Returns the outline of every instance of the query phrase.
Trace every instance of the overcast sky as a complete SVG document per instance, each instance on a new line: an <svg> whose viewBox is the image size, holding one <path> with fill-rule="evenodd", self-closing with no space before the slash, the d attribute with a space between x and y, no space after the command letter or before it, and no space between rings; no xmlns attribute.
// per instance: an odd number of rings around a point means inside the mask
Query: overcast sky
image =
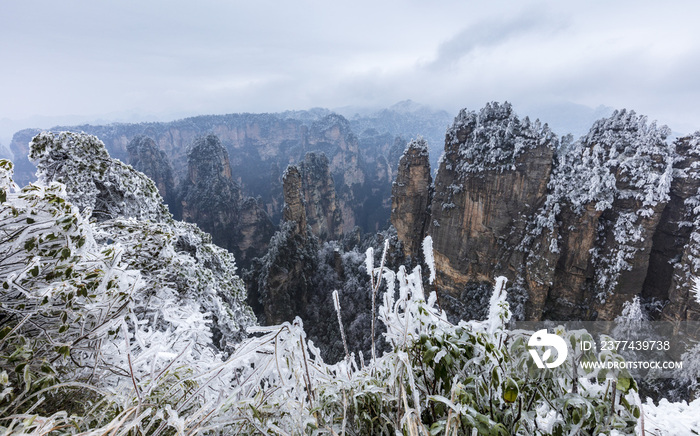
<svg viewBox="0 0 700 436"><path fill-rule="evenodd" d="M124 118L129 114L164 119L205 113L266 112L316 107L387 106L407 98L453 112L463 107L478 109L487 101L512 101L517 109L570 101L592 107L600 105L633 109L684 133L700 129L700 1L493 1L437 0L433 1L197 0L88 0L1 0L0 11L0 119L20 120L37 115Z"/></svg>

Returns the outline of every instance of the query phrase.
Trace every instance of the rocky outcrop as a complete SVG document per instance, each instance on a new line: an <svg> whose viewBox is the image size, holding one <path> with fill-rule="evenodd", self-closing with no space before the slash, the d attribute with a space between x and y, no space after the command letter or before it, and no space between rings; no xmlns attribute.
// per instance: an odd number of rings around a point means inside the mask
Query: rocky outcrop
<svg viewBox="0 0 700 436"><path fill-rule="evenodd" d="M295 227L295 232L305 238L307 230L306 212L306 208L302 191L302 177L299 168L295 166L291 166L287 168L283 177L283 185L285 204L283 211L283 218L285 222L293 223Z"/></svg>
<svg viewBox="0 0 700 436"><path fill-rule="evenodd" d="M212 234L213 242L218 245L227 248L233 246L233 230L237 225L241 194L239 186L232 180L228 154L221 144L220 139L212 134L195 140L188 154L188 176L180 186L180 194L183 220L189 222L195 222L206 232Z"/></svg>
<svg viewBox="0 0 700 436"><path fill-rule="evenodd" d="M340 208L338 203L334 181L330 171L329 162L324 154L307 153L303 162L299 163L302 179L302 187L307 223L310 227L313 234L322 241L337 240L341 238L343 233L343 222Z"/></svg>
<svg viewBox="0 0 700 436"><path fill-rule="evenodd" d="M214 243L233 252L242 267L252 258L263 254L274 227L264 211L255 200L245 200L239 187L232 177L228 154L217 136L210 135L196 139L188 154L189 165L188 176L178 188L183 220L196 223L205 231L211 234Z"/></svg>
<svg viewBox="0 0 700 436"><path fill-rule="evenodd" d="M567 319L571 318L611 320L620 314L623 304L641 292L650 262L653 239L669 198L675 152L665 141L670 131L665 127L659 127L630 111L623 110L595 123L588 135L563 152L551 182L547 203L540 213L535 231L542 239L535 238L535 256L549 261L551 283L539 283L530 289L531 300L527 310L531 318ZM532 276L542 275L542 260L535 260L528 266L528 273Z"/></svg>
<svg viewBox="0 0 700 436"><path fill-rule="evenodd" d="M614 320L625 305L637 295L669 302L662 316L675 320L694 319L700 313L690 290L693 276L700 272L700 220L694 208L700 204L699 135L667 144L668 127L659 127L631 111L622 110L595 123L587 135L574 143L558 139L545 125L517 117L509 104L491 103L479 112L461 111L447 134L445 150L434 184L427 233L433 238L438 284L444 308L458 316L474 316L487 301L483 295L496 275L507 276L518 315L531 320L548 319ZM407 209L395 206L391 217L407 254L416 252L423 234ZM394 206L416 197L394 189ZM406 153L399 166L401 185L411 178L402 175Z"/></svg>
<svg viewBox="0 0 700 436"><path fill-rule="evenodd" d="M171 166L170 161L166 153L159 149L157 145L153 139L143 135L140 135L133 138L127 146L128 156L128 163L137 170L142 172L155 182L159 192L177 218L178 214L174 211L179 209L176 204L176 195Z"/></svg>
<svg viewBox="0 0 700 436"><path fill-rule="evenodd" d="M254 260L244 275L249 301L262 324L274 324L301 319L309 339L318 345L324 358L337 361L343 358L344 349L338 329L332 294L333 290L339 290L349 349L369 354L372 341L367 334L371 323L371 309L367 291L370 286L362 250L352 250L339 241L321 241L315 234L318 228L312 224L314 211L307 200L309 188L307 177L309 169L324 170L328 163L322 155L308 155L303 163L289 166L284 173L284 223L271 239L269 249L265 255ZM342 242L350 242L351 235L345 235ZM315 198L318 203L325 203L325 198ZM327 174L318 180L331 180ZM314 189L312 194L317 195L321 191ZM326 188L334 185L322 183ZM327 170L316 175L324 174Z"/></svg>
<svg viewBox="0 0 700 436"><path fill-rule="evenodd" d="M435 181L435 193L431 208L432 212L428 233L433 237L438 288L456 298L469 283L489 282L499 275L505 275L513 280L523 266L524 254L517 248L527 233L527 226L546 199L547 185L551 171L556 138L545 125L517 117L509 104L491 103L478 113L462 110L447 133L445 151Z"/></svg>
<svg viewBox="0 0 700 436"><path fill-rule="evenodd" d="M421 245L429 222L432 178L430 170L429 155L427 143L423 138L419 138L410 142L399 162L396 179L392 187L392 206L391 223L397 231L397 237L403 244L405 255L412 256L421 252Z"/></svg>
<svg viewBox="0 0 700 436"><path fill-rule="evenodd" d="M675 140L675 149L678 157L674 166L676 176L671 185L670 198L654 238L650 270L644 285L644 296L669 302L663 309L662 318L673 321L700 321L700 303L693 290L694 278L700 276L700 204L700 131L693 135Z"/></svg>
<svg viewBox="0 0 700 436"><path fill-rule="evenodd" d="M298 223L297 233L304 234L308 230L321 241L338 240L342 237L342 218L336 195L335 185L329 169L329 161L323 153L308 153L303 161L296 165L290 165L285 171L283 178L284 205L283 216L285 221Z"/></svg>
<svg viewBox="0 0 700 436"><path fill-rule="evenodd" d="M283 211L284 221L280 229L271 239L269 249L261 258L254 260L252 266L245 279L247 286L249 302L263 324L277 324L287 321L292 321L297 314L305 313L313 287L311 278L316 270L317 258L317 240L308 227L302 183L302 175L298 167L292 165L287 168L283 176L285 205Z"/></svg>

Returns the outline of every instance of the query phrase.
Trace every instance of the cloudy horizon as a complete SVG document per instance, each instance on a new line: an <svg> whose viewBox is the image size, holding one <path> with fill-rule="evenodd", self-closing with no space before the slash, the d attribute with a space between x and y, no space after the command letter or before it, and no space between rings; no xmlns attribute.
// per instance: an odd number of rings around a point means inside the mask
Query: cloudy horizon
<svg viewBox="0 0 700 436"><path fill-rule="evenodd" d="M0 47L5 68L0 71L0 119L7 125L39 117L115 121L166 120L201 114L301 110L316 107L385 107L407 99L456 113L462 107L477 109L489 101L511 101L519 114L564 104L632 109L685 134L700 129L700 87L695 83L700 71L700 32L694 22L700 6L687 1L666 5L637 1L569 3L546 1L476 3L452 0L429 4L415 0L376 2L361 0L345 2L206 1L106 2L30 0L3 5L0 17Z"/></svg>

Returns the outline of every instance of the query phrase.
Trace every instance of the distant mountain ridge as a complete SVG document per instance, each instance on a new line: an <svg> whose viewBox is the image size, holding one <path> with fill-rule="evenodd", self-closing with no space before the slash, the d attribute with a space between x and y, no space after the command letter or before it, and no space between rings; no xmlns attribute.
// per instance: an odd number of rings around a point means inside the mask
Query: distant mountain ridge
<svg viewBox="0 0 700 436"><path fill-rule="evenodd" d="M390 210L390 192L399 158L409 137L425 130L442 139L449 117L446 113L431 111L411 102L381 111L377 116L353 121L327 109L317 108L306 111L291 111L267 114L250 114L204 115L168 122L119 123L98 125L59 126L49 130L83 132L97 136L105 145L111 156L133 165L155 180L174 215L197 223L213 235L214 241L233 251L244 266L251 259L265 252L270 233L282 218L283 199L282 176L288 166L305 162L309 153L326 160L330 178L321 178L304 188L308 198L326 198L338 208L332 208L337 217L328 219L341 225L329 232L325 226L315 226L322 240L330 236L351 231L356 225L368 232L374 232L387 227ZM227 155L226 166L230 168L230 180L200 184L195 195L183 185L192 183L192 165L200 165L190 160L190 152L197 139L214 134ZM41 129L25 129L15 134L11 146L15 159L15 178L21 186L33 180L34 167L27 159L27 145ZM222 184L232 184L230 211L222 204L207 205L206 201L221 201L219 193L209 191ZM313 205L309 203L308 216L316 216ZM232 239L249 241L243 246ZM196 180L207 180L203 173ZM304 184L313 180L307 177Z"/></svg>

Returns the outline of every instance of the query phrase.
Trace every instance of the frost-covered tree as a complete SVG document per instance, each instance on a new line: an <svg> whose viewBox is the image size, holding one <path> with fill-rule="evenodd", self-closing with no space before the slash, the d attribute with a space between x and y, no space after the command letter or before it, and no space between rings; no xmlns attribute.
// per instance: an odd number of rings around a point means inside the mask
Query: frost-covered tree
<svg viewBox="0 0 700 436"><path fill-rule="evenodd" d="M110 157L103 143L95 136L70 132L53 133L46 131L33 138L30 147L29 159L37 166L37 177L44 183L57 182L65 184L67 199L81 210L89 209L91 217L101 221L119 217L124 218L149 219L158 221L170 219L170 214L152 180L124 163Z"/></svg>
<svg viewBox="0 0 700 436"><path fill-rule="evenodd" d="M462 109L449 129L446 134L446 153L457 153L460 159L456 170L459 177L465 177L470 173L478 173L487 170L494 170L503 171L515 169L515 162L518 157L527 151L545 145L553 145L558 143L557 137L546 124L542 125L539 120L532 121L527 117L519 119L509 102L502 103L490 102L479 112Z"/></svg>

